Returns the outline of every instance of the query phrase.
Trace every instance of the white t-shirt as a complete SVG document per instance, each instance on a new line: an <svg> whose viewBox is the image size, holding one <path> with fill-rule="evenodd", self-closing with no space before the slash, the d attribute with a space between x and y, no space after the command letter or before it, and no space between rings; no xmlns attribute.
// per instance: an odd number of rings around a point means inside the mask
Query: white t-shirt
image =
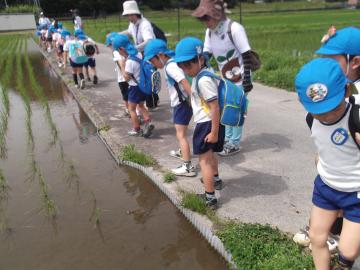
<svg viewBox="0 0 360 270"><path fill-rule="evenodd" d="M57 46L59 46L61 41L61 34L58 32L56 32L52 34L52 38L56 45Z"/></svg>
<svg viewBox="0 0 360 270"><path fill-rule="evenodd" d="M82 25L82 21L80 17L81 16L75 16L74 21L74 28L75 30L80 29L81 29Z"/></svg>
<svg viewBox="0 0 360 270"><path fill-rule="evenodd" d="M319 161L317 165L318 172L322 180L329 186L339 191L348 192L360 191L360 152L349 131L348 122L351 105L348 104L347 110L344 116L337 123L330 125L326 125L315 119L314 119L311 131L312 132L311 136L313 139L317 148L319 156ZM355 102L360 105L360 98L358 95Z"/></svg>
<svg viewBox="0 0 360 270"><path fill-rule="evenodd" d="M120 68L117 63L119 60L120 62L125 61L125 58L117 51L113 51L113 60L115 63L115 71L117 74L117 81L120 82L124 82L125 80Z"/></svg>
<svg viewBox="0 0 360 270"><path fill-rule="evenodd" d="M68 52L68 57L70 58L74 56L72 51L70 49L71 45L74 44L78 44L77 46L81 48L82 47L80 42L78 40L72 39L68 39L67 41L66 39L65 45L64 43L63 50L66 52Z"/></svg>
<svg viewBox="0 0 360 270"><path fill-rule="evenodd" d="M132 37L135 44L136 45L138 45L144 42L155 38L155 36L151 24L146 18L142 17L142 18L138 20L134 25L134 23L130 23L128 29L128 31ZM142 51L144 49L142 48L137 48Z"/></svg>
<svg viewBox="0 0 360 270"><path fill-rule="evenodd" d="M125 63L125 72L126 72L133 75L137 82L140 82L140 63L134 60L128 58ZM132 79L128 82L129 84L129 86L137 86L138 84ZM142 59L142 57L141 53L138 53L136 56L137 58Z"/></svg>
<svg viewBox="0 0 360 270"><path fill-rule="evenodd" d="M171 106L172 107L174 107L180 104L180 102L178 94L176 90L176 89L171 81L172 80L178 83L180 91L181 91L183 99L187 99L188 98L188 94L187 93L180 82L186 78L184 73L182 69L177 66L177 64L170 59L166 65L165 68L168 87Z"/></svg>
<svg viewBox="0 0 360 270"><path fill-rule="evenodd" d="M193 78L191 89L192 87L191 101L195 123L200 123L204 122L211 121L211 117L210 112L205 109L208 105L203 103L209 102L218 98L218 89L219 81L210 77L204 76L199 80L198 85L199 87L197 91L196 87L197 77ZM202 70L206 70L212 72L212 69L205 68Z"/></svg>
<svg viewBox="0 0 360 270"><path fill-rule="evenodd" d="M234 43L232 43L227 32L229 24L231 20L227 19L220 22L216 28L212 30L208 28L206 31L204 45L204 52L208 52L214 55L215 60L216 59L219 69L222 70L227 63L234 58L238 58L239 63L240 67L240 71L243 78L244 71L243 60L241 54L247 51L251 50L245 30L243 26L237 22L233 22L231 26L231 31ZM234 45L235 42L236 48Z"/></svg>

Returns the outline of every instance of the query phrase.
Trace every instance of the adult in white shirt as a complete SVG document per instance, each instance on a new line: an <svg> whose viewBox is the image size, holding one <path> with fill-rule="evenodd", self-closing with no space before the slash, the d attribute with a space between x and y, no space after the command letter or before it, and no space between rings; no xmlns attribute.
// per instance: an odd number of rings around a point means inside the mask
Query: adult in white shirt
<svg viewBox="0 0 360 270"><path fill-rule="evenodd" d="M146 44L152 39L155 39L155 35L151 23L144 17L142 15L139 9L136 1L133 0L129 1L125 1L123 4L123 16L127 17L129 21L129 26L127 30L121 33L132 37L136 48L139 52L143 52ZM151 109L156 108L159 100L158 94L154 94L147 96L146 101L146 106Z"/></svg>
<svg viewBox="0 0 360 270"><path fill-rule="evenodd" d="M69 11L73 12L72 13L72 17L74 25L74 30L81 29L83 29L83 26L81 17L79 15L79 11L78 9L74 9Z"/></svg>
<svg viewBox="0 0 360 270"><path fill-rule="evenodd" d="M39 21L38 20L39 25L43 25L45 24L49 26L51 23L48 17L45 17L43 12L40 12L40 16Z"/></svg>

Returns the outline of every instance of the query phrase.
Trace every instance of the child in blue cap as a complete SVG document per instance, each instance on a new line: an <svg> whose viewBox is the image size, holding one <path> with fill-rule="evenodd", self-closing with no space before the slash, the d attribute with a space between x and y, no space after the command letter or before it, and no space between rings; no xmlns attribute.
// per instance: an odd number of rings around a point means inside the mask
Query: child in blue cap
<svg viewBox="0 0 360 270"><path fill-rule="evenodd" d="M323 40L322 39L323 44L320 49L315 52L325 57L333 58L338 61L341 66L347 77L356 87L358 92L360 91L360 29L357 27L347 27L340 30L336 30L333 25L329 30L329 32Z"/></svg>
<svg viewBox="0 0 360 270"><path fill-rule="evenodd" d="M99 55L99 49L95 41L90 37L84 34L82 34L78 36L78 38L83 47L85 53L88 57L88 61L84 63L84 65L86 76L88 81L93 81L93 85L98 83L98 78L97 74L96 67L95 53ZM93 76L93 80L91 80L89 71L89 67Z"/></svg>
<svg viewBox="0 0 360 270"><path fill-rule="evenodd" d="M354 85L358 92L360 91L360 29L356 27L348 27L338 30L333 25L329 29L327 34L323 37L321 41L323 44L320 49L315 52L323 57L335 59L339 63L349 82ZM341 212L339 217L335 222L331 230L332 235L329 238L328 244L331 251L337 244L336 235L341 234L342 221ZM295 234L294 241L302 245L306 245L309 243L308 232L308 227ZM356 101L360 102L360 98L359 95L353 95ZM360 142L360 134L356 134L357 137Z"/></svg>
<svg viewBox="0 0 360 270"><path fill-rule="evenodd" d="M83 63L77 62L75 60L76 56L83 54L84 54L82 47L78 39L75 39L74 36L69 35L69 33L67 30L63 30L62 35L63 39L64 37L65 42L63 46L64 55L63 68L66 68L66 65L68 61L69 60L71 68L72 68L72 73L75 86L78 88L84 89L85 87L85 81L83 71ZM75 34L78 36L81 32L77 32L73 34ZM79 85L78 79L78 75L80 79L80 83Z"/></svg>
<svg viewBox="0 0 360 270"><path fill-rule="evenodd" d="M180 147L179 151L171 151L170 155L181 158L183 160L183 164L177 168L172 170L175 175L193 177L191 176L196 176L196 172L191 163L190 147L187 138L187 132L188 126L193 114L190 103L191 87L185 76L183 69L179 68L172 58L176 54L167 48L167 44L162 39L151 39L146 45L144 51L144 61L150 61L157 69L165 68L170 99L173 110L173 121L176 130L176 134Z"/></svg>
<svg viewBox="0 0 360 270"><path fill-rule="evenodd" d="M225 132L225 128L220 123L220 110L218 100L218 89L219 81L204 75L198 81L197 76L203 71L207 71L212 72L212 69L206 67L206 62L203 53L203 43L199 39L192 37L188 37L183 39L177 44L174 59L178 66L183 69L187 76L194 77L192 83L191 101L194 117L194 121L196 125L193 136L193 150L194 154L199 155L199 162L205 189L205 194L200 195L205 201L206 205L214 209L217 207L217 201L214 190L214 176L218 176L218 161L216 153L223 151Z"/></svg>
<svg viewBox="0 0 360 270"><path fill-rule="evenodd" d="M326 58L320 58L311 61L302 68L296 77L295 84L300 101L305 108L314 118L311 129L311 134L318 152L319 158L317 164L318 175L315 180L312 200L313 204L311 213L309 234L311 242L314 262L317 269L330 269L330 254L326 243L330 230L340 211L343 211L344 221L342 232L340 238L338 264L335 269L350 269L360 250L360 153L354 139L349 134L348 124L351 105L345 98L350 94L347 85L347 79L337 60Z"/></svg>
<svg viewBox="0 0 360 270"><path fill-rule="evenodd" d="M128 106L131 118L133 125L133 129L128 132L128 135L133 136L144 136L145 138L151 136L154 126L151 122L150 114L144 105L144 101L146 100L146 96L140 89L138 85L140 81L140 75L141 67L140 63L132 59L132 57L137 57L138 59L142 59L142 55L137 50L126 35L120 34L113 39L112 44L113 50L117 51L126 59L125 64L125 70L124 79L128 82L129 86L128 93ZM141 130L139 120L136 113L137 106L140 112L143 116L145 124L144 130Z"/></svg>

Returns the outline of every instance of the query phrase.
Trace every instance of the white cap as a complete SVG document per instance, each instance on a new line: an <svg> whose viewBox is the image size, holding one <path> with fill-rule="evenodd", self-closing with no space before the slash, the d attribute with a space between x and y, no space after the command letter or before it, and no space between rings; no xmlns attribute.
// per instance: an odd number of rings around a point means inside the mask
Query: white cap
<svg viewBox="0 0 360 270"><path fill-rule="evenodd" d="M132 1L125 1L123 4L123 16L133 14L138 14L140 15L141 13L139 9L136 1L130 0Z"/></svg>
<svg viewBox="0 0 360 270"><path fill-rule="evenodd" d="M43 16L45 14L42 12L40 12L40 16Z"/></svg>

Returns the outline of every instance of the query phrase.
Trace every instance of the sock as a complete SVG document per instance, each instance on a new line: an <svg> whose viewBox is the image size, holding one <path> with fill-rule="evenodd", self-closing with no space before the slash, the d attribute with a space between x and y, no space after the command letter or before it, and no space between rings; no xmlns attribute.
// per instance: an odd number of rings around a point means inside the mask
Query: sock
<svg viewBox="0 0 360 270"><path fill-rule="evenodd" d="M189 169L191 168L191 161L184 161L184 164L188 170Z"/></svg>
<svg viewBox="0 0 360 270"><path fill-rule="evenodd" d="M134 130L138 132L140 131L140 127L134 127Z"/></svg>
<svg viewBox="0 0 360 270"><path fill-rule="evenodd" d="M79 75L80 79L84 79L84 77L83 73L79 73Z"/></svg>
<svg viewBox="0 0 360 270"><path fill-rule="evenodd" d="M343 217L338 217L335 221L331 228L330 232L335 235L340 235L342 228L343 221Z"/></svg>
<svg viewBox="0 0 360 270"><path fill-rule="evenodd" d="M354 261L351 261L346 258L340 253L339 252L338 262L339 266L343 268L344 270L351 269L354 263Z"/></svg>
<svg viewBox="0 0 360 270"><path fill-rule="evenodd" d="M218 174L215 174L214 177L214 182L221 180Z"/></svg>
<svg viewBox="0 0 360 270"><path fill-rule="evenodd" d="M145 124L149 124L151 121L150 117L149 119L145 120L144 121Z"/></svg>
<svg viewBox="0 0 360 270"><path fill-rule="evenodd" d="M210 199L208 200L212 199L216 199L215 194L215 192L207 192L206 190L205 195L206 193L206 199Z"/></svg>
<svg viewBox="0 0 360 270"><path fill-rule="evenodd" d="M77 74L73 74L73 79L75 84L78 85L78 81Z"/></svg>

